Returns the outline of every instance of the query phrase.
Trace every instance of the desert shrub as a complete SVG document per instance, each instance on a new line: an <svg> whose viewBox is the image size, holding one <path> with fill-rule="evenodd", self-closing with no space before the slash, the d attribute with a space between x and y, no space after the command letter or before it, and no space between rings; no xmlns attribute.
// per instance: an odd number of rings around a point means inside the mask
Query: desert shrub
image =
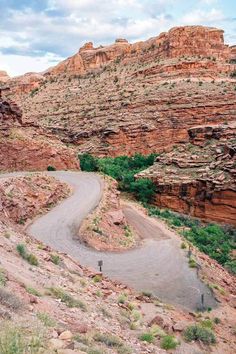
<svg viewBox="0 0 236 354"><path fill-rule="evenodd" d="M14 327L8 325L1 327L0 334L0 354L36 354L43 351L41 351L43 345L41 336L39 335L27 336L22 328Z"/></svg>
<svg viewBox="0 0 236 354"><path fill-rule="evenodd" d="M96 333L93 338L94 338L94 340L98 342L103 343L108 347L122 347L123 345L123 343L119 337L113 335L107 334Z"/></svg>
<svg viewBox="0 0 236 354"><path fill-rule="evenodd" d="M28 254L26 258L26 260L27 260L29 264L36 266L38 266L39 263L37 258L36 256L32 254Z"/></svg>
<svg viewBox="0 0 236 354"><path fill-rule="evenodd" d="M47 167L47 171L56 171L56 168L53 166L48 165L50 166Z"/></svg>
<svg viewBox="0 0 236 354"><path fill-rule="evenodd" d="M31 253L28 253L27 249L26 249L25 245L21 244L18 244L16 248L19 254L23 259L28 261L29 264L36 266L38 266L39 263L36 256Z"/></svg>
<svg viewBox="0 0 236 354"><path fill-rule="evenodd" d="M192 258L190 258L188 262L190 268L196 268L197 266L197 265L196 261Z"/></svg>
<svg viewBox="0 0 236 354"><path fill-rule="evenodd" d="M0 269L0 287L5 286L7 282L7 278L4 270L2 269Z"/></svg>
<svg viewBox="0 0 236 354"><path fill-rule="evenodd" d="M64 289L51 287L50 289L49 287L49 293L56 298L60 299L63 302L69 307L71 308L76 307L80 308L82 311L86 311L86 306L84 302L78 299L76 299L72 296L64 291Z"/></svg>
<svg viewBox="0 0 236 354"><path fill-rule="evenodd" d="M178 344L178 340L173 336L169 335L164 336L161 340L161 343L160 344L162 349L168 350L170 349L174 349L176 348Z"/></svg>
<svg viewBox="0 0 236 354"><path fill-rule="evenodd" d="M42 312L38 312L40 313L37 313L37 317L44 325L44 326L48 327L52 327L56 325L56 321L50 317L47 313Z"/></svg>
<svg viewBox="0 0 236 354"><path fill-rule="evenodd" d="M50 255L50 259L55 265L59 265L60 261L60 257L58 255L52 254Z"/></svg>
<svg viewBox="0 0 236 354"><path fill-rule="evenodd" d="M155 338L153 334L150 332L144 332L146 333L142 333L139 337L140 340L143 341L150 343L152 343L153 342Z"/></svg>
<svg viewBox="0 0 236 354"><path fill-rule="evenodd" d="M42 296L39 291L32 287L26 287L26 291L30 294L35 295L33 296L38 296L38 297Z"/></svg>
<svg viewBox="0 0 236 354"><path fill-rule="evenodd" d="M16 311L23 307L23 305L20 299L13 293L8 291L3 288L0 288L0 304L6 307L7 307L12 310Z"/></svg>
<svg viewBox="0 0 236 354"><path fill-rule="evenodd" d="M214 344L216 341L214 333L209 329L198 325L194 325L187 327L187 328L184 332L184 337L186 340L187 341L200 341L204 343L205 344Z"/></svg>
<svg viewBox="0 0 236 354"><path fill-rule="evenodd" d="M26 254L27 254L25 246L22 244L18 244L16 248L18 252L22 258L26 259Z"/></svg>
<svg viewBox="0 0 236 354"><path fill-rule="evenodd" d="M127 300L127 296L125 294L121 294L118 298L117 302L121 304L124 304Z"/></svg>
<svg viewBox="0 0 236 354"><path fill-rule="evenodd" d="M205 320L202 320L200 324L201 324L201 326L205 328L212 329L214 328L214 324L212 320L208 319L203 319Z"/></svg>

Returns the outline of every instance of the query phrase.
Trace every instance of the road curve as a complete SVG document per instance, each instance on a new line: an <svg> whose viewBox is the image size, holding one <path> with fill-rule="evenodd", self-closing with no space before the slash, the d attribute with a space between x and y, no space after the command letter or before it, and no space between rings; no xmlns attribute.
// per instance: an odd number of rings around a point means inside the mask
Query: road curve
<svg viewBox="0 0 236 354"><path fill-rule="evenodd" d="M54 171L47 173L68 184L73 187L73 194L45 215L35 220L28 228L28 233L56 250L67 253L79 261L83 265L97 269L97 264L100 259L104 261L103 273L114 279L119 280L140 291L148 290L165 302L180 306L189 310L195 310L200 304L201 294L204 294L205 307L215 307L216 303L207 286L198 279L195 269L190 269L185 255L180 246L180 241L178 237L164 226L161 226L152 219L144 216L134 209L125 206L124 212L129 222L145 240L141 247L120 253L100 252L87 247L73 238L82 221L99 203L102 193L102 182L99 176L91 173Z"/></svg>

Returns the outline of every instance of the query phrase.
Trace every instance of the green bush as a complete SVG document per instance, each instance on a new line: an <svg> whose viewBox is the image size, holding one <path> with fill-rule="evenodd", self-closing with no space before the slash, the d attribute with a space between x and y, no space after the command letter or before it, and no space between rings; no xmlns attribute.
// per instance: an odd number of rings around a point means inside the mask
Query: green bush
<svg viewBox="0 0 236 354"><path fill-rule="evenodd" d="M146 332L142 334L141 334L139 338L141 341L145 341L146 342L151 343L153 342L155 338L153 334L150 332Z"/></svg>
<svg viewBox="0 0 236 354"><path fill-rule="evenodd" d="M55 265L59 265L60 261L60 257L57 255L52 254L50 255L50 259Z"/></svg>
<svg viewBox="0 0 236 354"><path fill-rule="evenodd" d="M16 248L20 256L24 259L26 259L27 252L25 246L22 244L18 244Z"/></svg>
<svg viewBox="0 0 236 354"><path fill-rule="evenodd" d="M155 192L155 186L151 180L142 179L135 181L134 175L141 171L154 164L156 154L152 154L145 156L138 154L131 157L125 156L121 156L114 158L109 157L105 158L96 158L89 154L83 154L79 156L81 169L82 171L93 172L99 171L110 176L118 181L118 187L121 191L125 191L129 192L134 193L137 198L142 202L146 202L150 201Z"/></svg>
<svg viewBox="0 0 236 354"><path fill-rule="evenodd" d="M32 287L26 287L26 291L30 294L35 295L33 296L38 296L38 297L42 296L40 292L34 288Z"/></svg>
<svg viewBox="0 0 236 354"><path fill-rule="evenodd" d="M180 233L189 241L200 249L200 251L204 252L217 261L234 274L236 274L236 260L232 258L231 253L235 247L236 233L236 229L231 227L222 226L215 224L202 224L199 220L168 210L161 210L153 206L146 204L146 207L150 216L157 217L167 221L170 226L180 227ZM189 265L194 267L196 265L191 261Z"/></svg>
<svg viewBox="0 0 236 354"><path fill-rule="evenodd" d="M79 155L80 165L82 171L93 172L99 171L98 170L98 163L97 161L98 159L91 155L86 153L86 154Z"/></svg>
<svg viewBox="0 0 236 354"><path fill-rule="evenodd" d="M53 166L48 165L50 166L47 167L47 171L56 171L56 168Z"/></svg>
<svg viewBox="0 0 236 354"><path fill-rule="evenodd" d="M26 258L26 260L27 260L29 264L36 266L38 266L39 263L37 258L36 256L32 254L28 254Z"/></svg>
<svg viewBox="0 0 236 354"><path fill-rule="evenodd" d="M142 178L135 181L130 184L130 191L134 194L137 199L144 203L150 202L154 196L156 191L156 187L154 183L150 180L146 178Z"/></svg>
<svg viewBox="0 0 236 354"><path fill-rule="evenodd" d="M174 349L176 348L178 344L178 340L173 336L169 335L164 336L161 340L161 343L160 344L162 349L168 350L170 349Z"/></svg>
<svg viewBox="0 0 236 354"><path fill-rule="evenodd" d="M28 263L35 266L38 266L39 263L36 256L31 253L28 253L26 248L25 245L21 244L18 244L16 248L20 256L25 260L27 260Z"/></svg>
<svg viewBox="0 0 236 354"><path fill-rule="evenodd" d="M0 269L0 287L3 286L5 286L7 282L7 278L4 270L2 269Z"/></svg>
<svg viewBox="0 0 236 354"><path fill-rule="evenodd" d="M184 332L184 337L186 340L187 341L200 341L204 343L205 344L214 344L216 341L214 333L209 329L198 325L194 325L187 327L187 328Z"/></svg>

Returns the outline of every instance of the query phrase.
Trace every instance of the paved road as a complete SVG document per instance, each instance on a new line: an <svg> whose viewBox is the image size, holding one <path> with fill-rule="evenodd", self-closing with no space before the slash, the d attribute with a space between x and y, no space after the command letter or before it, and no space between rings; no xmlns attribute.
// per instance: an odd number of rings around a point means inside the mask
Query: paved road
<svg viewBox="0 0 236 354"><path fill-rule="evenodd" d="M181 306L191 310L196 310L200 302L200 294L204 293L206 306L215 307L216 303L207 287L197 277L195 269L190 269L184 252L180 248L180 240L176 235L161 224L152 219L145 216L136 210L128 206L124 207L124 212L128 221L137 231L144 240L141 247L120 253L100 252L87 247L73 238L80 225L81 221L97 206L101 198L102 190L102 183L99 177L94 174L77 172L63 172L58 171L48 173L71 185L74 190L74 194L62 202L45 215L35 220L28 230L30 234L49 245L56 250L64 252L79 260L81 264L97 269L97 263L101 258L104 263L103 272L107 275L131 286L140 291L149 290L165 302Z"/></svg>

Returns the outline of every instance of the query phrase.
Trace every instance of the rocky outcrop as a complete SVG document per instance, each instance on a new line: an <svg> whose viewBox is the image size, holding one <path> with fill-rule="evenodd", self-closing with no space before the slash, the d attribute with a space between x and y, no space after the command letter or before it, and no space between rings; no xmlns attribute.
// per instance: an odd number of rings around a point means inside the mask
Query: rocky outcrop
<svg viewBox="0 0 236 354"><path fill-rule="evenodd" d="M139 240L135 231L127 222L120 203L120 193L117 189L117 182L108 176L103 176L103 195L98 207L84 220L79 230L78 238L87 245L100 251L119 251L126 250L135 246L137 246Z"/></svg>
<svg viewBox="0 0 236 354"><path fill-rule="evenodd" d="M6 83L9 79L10 81L10 78L6 71L1 71L0 69L0 83Z"/></svg>
<svg viewBox="0 0 236 354"><path fill-rule="evenodd" d="M24 126L22 123L22 114L17 105L13 103L0 98L0 170L45 170L48 166L52 166L58 169L77 169L79 166L73 150L67 148L52 136L48 135L41 129L34 130L36 129L31 126Z"/></svg>
<svg viewBox="0 0 236 354"><path fill-rule="evenodd" d="M70 194L70 188L66 184L59 181L52 177L41 174L34 174L23 177L0 178L0 216L8 217L11 221L25 223L28 219L32 219L34 217L40 212L47 210L51 207Z"/></svg>
<svg viewBox="0 0 236 354"><path fill-rule="evenodd" d="M43 74L33 73L26 73L26 74L16 77L12 78L8 83L8 85L10 89L13 94L25 94L23 93L29 94L32 96L37 92L38 88L42 85L45 80L45 78Z"/></svg>
<svg viewBox="0 0 236 354"><path fill-rule="evenodd" d="M193 143L197 142L197 145L190 144L177 146L173 151L159 156L156 162L153 166L137 175L138 178L150 177L157 187L157 191L154 203L158 206L170 209L204 219L236 225L236 148L235 143L236 125L232 124L229 130L234 137L233 139L226 136L227 128L224 126L213 127L209 126L194 128L189 131ZM204 145L202 140L204 136L204 131L206 138Z"/></svg>
<svg viewBox="0 0 236 354"><path fill-rule="evenodd" d="M117 59L132 60L132 57L149 52L156 58L175 58L185 56L201 56L205 57L209 56L219 60L225 60L230 58L231 52L229 46L225 45L223 35L224 31L215 28L200 26L173 27L169 32L162 33L157 37L152 38L144 42L140 42L133 44L129 44L127 40L123 39L117 39L114 44L104 47L94 48L92 42L87 43L80 49L78 53L59 64L47 72L51 75L56 75L64 73L78 75L82 75L91 70L97 69Z"/></svg>

